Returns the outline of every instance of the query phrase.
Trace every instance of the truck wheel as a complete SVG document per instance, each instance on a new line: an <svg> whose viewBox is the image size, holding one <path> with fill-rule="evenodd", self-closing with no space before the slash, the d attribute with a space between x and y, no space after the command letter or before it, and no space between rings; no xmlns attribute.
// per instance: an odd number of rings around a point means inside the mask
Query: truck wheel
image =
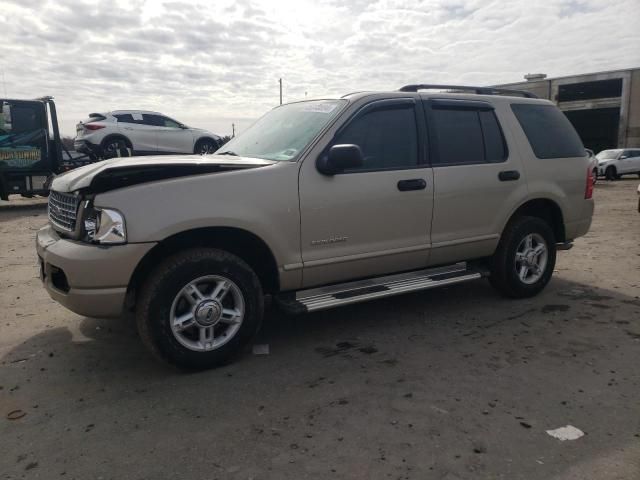
<svg viewBox="0 0 640 480"><path fill-rule="evenodd" d="M195 248L171 256L159 265L150 275L140 293L136 308L136 319L139 332L144 343L156 357L184 369L207 369L228 363L252 338L260 326L263 314L263 292L258 278L246 263L232 254L217 249Z"/></svg>
<svg viewBox="0 0 640 480"><path fill-rule="evenodd" d="M494 287L505 296L513 298L522 298L534 296L544 288L551 278L556 260L556 243L553 231L545 221L536 217L525 216L517 218L508 224L504 232L491 262L491 270L489 280Z"/></svg>

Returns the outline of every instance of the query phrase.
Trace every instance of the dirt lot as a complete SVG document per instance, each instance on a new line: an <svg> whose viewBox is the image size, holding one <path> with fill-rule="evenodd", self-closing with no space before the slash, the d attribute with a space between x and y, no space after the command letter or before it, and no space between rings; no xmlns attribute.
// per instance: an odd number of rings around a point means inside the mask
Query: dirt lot
<svg viewBox="0 0 640 480"><path fill-rule="evenodd" d="M144 351L129 322L82 318L65 310L50 300L38 281L34 247L35 231L47 221L43 202L17 199L0 208L0 478L57 479L319 479L640 479L640 216L636 207L636 180L597 184L597 210L591 233L577 241L574 250L560 253L556 274L543 295L524 301L503 300L483 281L293 318L272 311L258 341L270 345L270 355L247 354L230 366L201 374L182 374L154 362ZM545 431L571 424L586 433L581 439L560 442Z"/></svg>

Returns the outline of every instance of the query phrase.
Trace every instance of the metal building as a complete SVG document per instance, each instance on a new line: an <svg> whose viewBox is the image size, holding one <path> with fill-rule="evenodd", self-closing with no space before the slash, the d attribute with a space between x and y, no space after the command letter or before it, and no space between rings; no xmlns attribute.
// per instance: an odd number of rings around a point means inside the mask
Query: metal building
<svg viewBox="0 0 640 480"><path fill-rule="evenodd" d="M547 79L545 74L531 74L525 75L526 82L505 84L499 86L530 91L540 97L554 101L570 120L580 135L586 147L598 152L608 148L640 147L640 68L619 70Z"/></svg>

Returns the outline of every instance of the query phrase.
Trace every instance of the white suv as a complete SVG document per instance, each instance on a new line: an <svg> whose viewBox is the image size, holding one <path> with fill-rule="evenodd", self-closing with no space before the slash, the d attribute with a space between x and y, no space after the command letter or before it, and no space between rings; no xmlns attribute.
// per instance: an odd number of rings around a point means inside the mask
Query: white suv
<svg viewBox="0 0 640 480"><path fill-rule="evenodd" d="M178 153L185 154L197 153L201 154L212 153L220 147L220 137L206 130L189 127L160 113L140 110L120 110L106 113L91 113L88 119L77 124L77 135L74 142L75 151L94 155L100 158L109 158L119 156Z"/></svg>
<svg viewBox="0 0 640 480"><path fill-rule="evenodd" d="M621 175L630 174L638 174L640 177L640 148L631 148L627 149L614 149L602 151L596 155L598 162L597 168L599 176L604 176L608 180L614 180L620 178Z"/></svg>

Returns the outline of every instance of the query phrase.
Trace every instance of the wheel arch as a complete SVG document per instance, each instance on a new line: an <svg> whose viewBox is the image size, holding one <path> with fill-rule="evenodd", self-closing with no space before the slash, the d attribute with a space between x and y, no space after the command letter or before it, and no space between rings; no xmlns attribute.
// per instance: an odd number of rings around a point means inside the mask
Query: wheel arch
<svg viewBox="0 0 640 480"><path fill-rule="evenodd" d="M515 219L524 216L530 216L539 218L547 222L551 227L554 233L557 242L563 242L567 240L566 237L564 218L561 207L555 201L548 198L537 198L528 200L519 206L511 215L504 228Z"/></svg>
<svg viewBox="0 0 640 480"><path fill-rule="evenodd" d="M274 293L278 291L280 286L278 269L275 257L266 243L258 236L246 230L234 227L206 227L184 231L173 235L161 241L155 246L140 260L133 273L127 289L127 306L131 306L135 299L135 294L141 284L155 265L170 255L188 248L199 247L218 248L238 256L252 268L258 277L265 293Z"/></svg>

